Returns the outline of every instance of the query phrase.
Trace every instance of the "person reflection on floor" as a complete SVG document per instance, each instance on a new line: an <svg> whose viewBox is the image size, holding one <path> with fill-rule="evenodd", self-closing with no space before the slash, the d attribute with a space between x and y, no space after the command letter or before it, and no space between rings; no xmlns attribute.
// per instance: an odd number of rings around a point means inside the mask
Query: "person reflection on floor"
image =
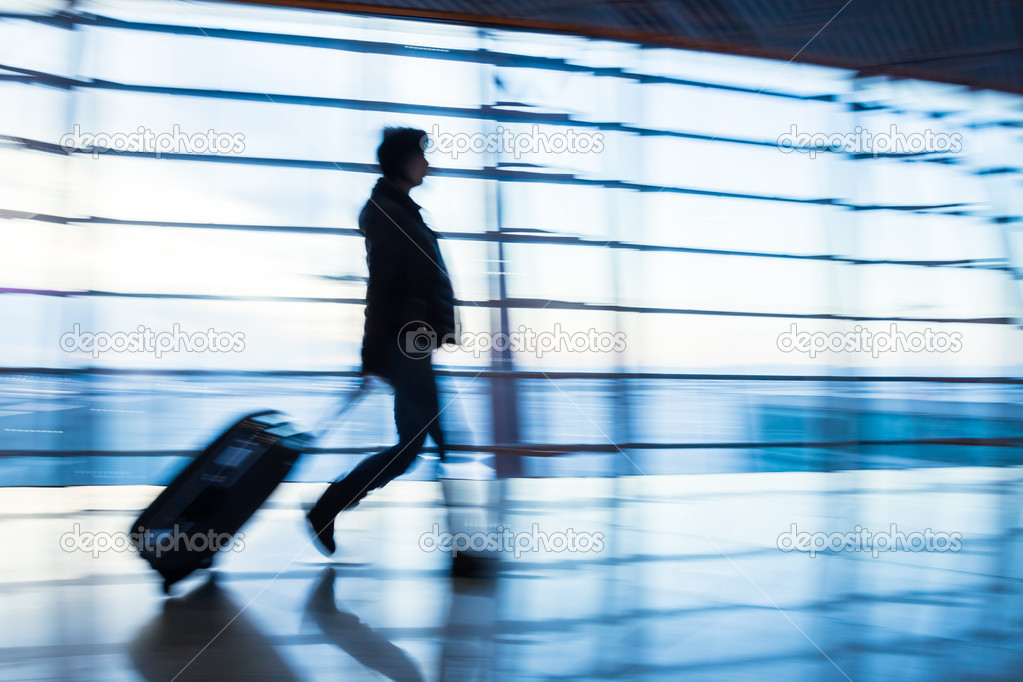
<svg viewBox="0 0 1023 682"><path fill-rule="evenodd" d="M305 615L320 629L329 641L342 649L358 662L396 682L421 682L423 678L415 664L405 651L398 647L363 623L358 617L337 607L334 594L335 572L333 567L328 566L321 573L307 602Z"/></svg>
<svg viewBox="0 0 1023 682"><path fill-rule="evenodd" d="M495 582L487 579L459 578L454 580L451 606L445 630L438 679L442 681L470 682L492 678L491 669L493 658L493 634L495 618ZM326 638L348 653L359 662L397 682L424 679L407 653L374 631L353 614L338 608L334 596L335 570L327 566L317 580L307 604L306 614L323 632Z"/></svg>
<svg viewBox="0 0 1023 682"><path fill-rule="evenodd" d="M478 680L495 679L496 675L492 669L494 661L494 633L496 618L495 580L483 578L457 578L452 581L452 594L448 620L445 630L443 647L438 678L442 682L474 682Z"/></svg>

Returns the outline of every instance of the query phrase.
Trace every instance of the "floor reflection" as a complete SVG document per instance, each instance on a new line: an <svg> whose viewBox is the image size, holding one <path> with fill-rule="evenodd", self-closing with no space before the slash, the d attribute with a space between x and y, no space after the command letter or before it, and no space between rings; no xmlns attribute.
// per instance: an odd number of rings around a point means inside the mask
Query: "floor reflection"
<svg viewBox="0 0 1023 682"><path fill-rule="evenodd" d="M346 652L361 664L396 682L420 682L424 679L416 665L405 651L395 645L361 621L358 617L350 612L338 607L335 597L334 587L336 576L333 566L327 566L315 582L305 609L305 616L319 628L330 642Z"/></svg>
<svg viewBox="0 0 1023 682"><path fill-rule="evenodd" d="M274 645L246 615L246 610L218 583L218 573L209 573L204 583L182 596L165 600L160 614L142 628L130 647L131 662L144 679L152 681L204 681L228 679L249 680L298 680ZM305 642L322 640L338 648L367 669L396 682L422 682L427 679L467 682L492 678L496 608L494 579L453 578L447 622L443 629L442 649L436 674L424 675L415 659L338 602L334 586L339 577L334 566L326 566L313 581L302 614L301 639Z"/></svg>
<svg viewBox="0 0 1023 682"><path fill-rule="evenodd" d="M330 565L308 542L299 502L320 492L321 485L286 484L245 529L245 550L222 555L214 578L198 574L181 584L182 598L164 598L158 577L135 555L64 550L58 541L77 523L83 533L123 531L154 492L123 487L12 490L0 502L0 547L8 548L0 573L0 680L341 680L705 680L848 681L1016 680L1023 669L1023 516L1023 469L961 468L705 476L501 480L496 491L500 524L516 536L602 533L601 551L552 551L533 547L499 557L494 581L452 579L450 554L423 549L436 524L476 531L491 527L490 515L448 514L441 484L397 481L338 523L339 554ZM844 543L812 553L780 542L793 528L817 538L842 537L858 528L913 537L925 532L962 534L957 551L923 551Z"/></svg>
<svg viewBox="0 0 1023 682"><path fill-rule="evenodd" d="M495 657L495 634L497 618L496 581L486 579L460 578L453 580L453 589L438 678L443 681L471 681L492 679Z"/></svg>
<svg viewBox="0 0 1023 682"><path fill-rule="evenodd" d="M160 614L149 624L142 629L130 648L131 661L146 680L164 682L172 679L178 682L230 679L247 680L298 680L267 639L248 618L243 607L235 603L217 581L217 573L211 572L203 585L180 597L167 599Z"/></svg>

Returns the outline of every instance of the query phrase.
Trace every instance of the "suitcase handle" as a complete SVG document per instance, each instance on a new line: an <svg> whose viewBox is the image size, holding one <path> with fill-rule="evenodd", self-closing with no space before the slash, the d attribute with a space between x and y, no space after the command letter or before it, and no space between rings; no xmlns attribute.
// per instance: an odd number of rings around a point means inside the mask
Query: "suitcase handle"
<svg viewBox="0 0 1023 682"><path fill-rule="evenodd" d="M311 433L314 442L320 440L332 431L338 421L372 389L372 377L364 376L360 384L346 393L340 405L329 412L327 418L319 421L316 428Z"/></svg>

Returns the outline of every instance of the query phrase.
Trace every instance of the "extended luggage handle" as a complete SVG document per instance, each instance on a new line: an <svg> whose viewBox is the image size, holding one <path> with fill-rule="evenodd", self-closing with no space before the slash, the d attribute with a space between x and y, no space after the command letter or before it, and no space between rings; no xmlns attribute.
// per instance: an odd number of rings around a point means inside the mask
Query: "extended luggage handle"
<svg viewBox="0 0 1023 682"><path fill-rule="evenodd" d="M326 419L321 419L310 433L314 442L320 440L331 432L339 420L365 396L372 388L373 379L365 375L357 387L348 391L338 407L331 409Z"/></svg>

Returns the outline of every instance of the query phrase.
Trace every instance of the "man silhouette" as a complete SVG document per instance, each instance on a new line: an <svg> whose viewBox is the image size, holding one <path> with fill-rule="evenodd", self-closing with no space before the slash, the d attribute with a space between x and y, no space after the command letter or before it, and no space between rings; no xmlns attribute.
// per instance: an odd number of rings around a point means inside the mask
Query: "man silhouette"
<svg viewBox="0 0 1023 682"><path fill-rule="evenodd" d="M419 206L409 197L409 190L422 183L429 166L424 153L428 140L426 131L412 128L386 128L376 154L383 176L379 178L359 217L359 231L365 238L369 276L367 287L361 373L381 377L393 387L398 444L361 461L349 474L331 484L305 516L320 550L327 555L335 553L334 522L337 513L355 506L369 491L381 487L410 468L430 434L444 458L444 441L439 419L439 403L431 356L439 340L454 341L454 297L451 282L441 255L436 234L423 222Z"/></svg>

